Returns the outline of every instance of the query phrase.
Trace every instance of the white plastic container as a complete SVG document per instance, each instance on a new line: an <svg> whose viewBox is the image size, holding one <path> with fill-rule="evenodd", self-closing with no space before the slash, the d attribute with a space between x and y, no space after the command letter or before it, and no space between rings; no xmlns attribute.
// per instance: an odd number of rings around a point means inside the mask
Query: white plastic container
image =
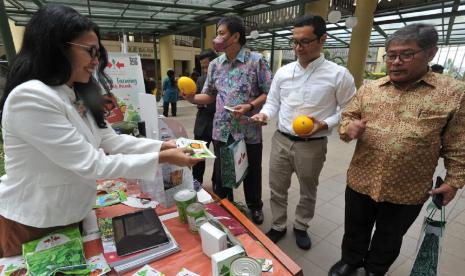
<svg viewBox="0 0 465 276"><path fill-rule="evenodd" d="M214 226L207 222L200 226L200 231L199 229L202 245L202 249L205 254L210 257L215 253L225 250L227 247L227 237L225 233Z"/></svg>

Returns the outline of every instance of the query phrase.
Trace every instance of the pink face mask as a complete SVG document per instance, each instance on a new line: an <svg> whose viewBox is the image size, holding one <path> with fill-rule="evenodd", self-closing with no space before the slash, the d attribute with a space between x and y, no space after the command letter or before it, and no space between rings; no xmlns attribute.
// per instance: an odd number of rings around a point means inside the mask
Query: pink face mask
<svg viewBox="0 0 465 276"><path fill-rule="evenodd" d="M224 39L223 37L218 36L214 39L213 40L213 48L218 52L222 52L226 49L232 45L232 43L228 45L227 46L227 42L231 37L225 40Z"/></svg>

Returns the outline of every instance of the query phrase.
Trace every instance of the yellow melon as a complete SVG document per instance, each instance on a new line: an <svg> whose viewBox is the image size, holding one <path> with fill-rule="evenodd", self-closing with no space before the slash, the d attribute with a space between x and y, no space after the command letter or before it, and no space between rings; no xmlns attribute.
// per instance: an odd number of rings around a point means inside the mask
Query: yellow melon
<svg viewBox="0 0 465 276"><path fill-rule="evenodd" d="M302 115L300 115L296 117L293 122L292 125L294 132L298 135L305 135L309 134L312 130L314 125L312 118L311 120L308 116Z"/></svg>
<svg viewBox="0 0 465 276"><path fill-rule="evenodd" d="M196 84L191 78L183 76L179 78L177 84L179 89L181 93L186 94L195 94L197 89Z"/></svg>

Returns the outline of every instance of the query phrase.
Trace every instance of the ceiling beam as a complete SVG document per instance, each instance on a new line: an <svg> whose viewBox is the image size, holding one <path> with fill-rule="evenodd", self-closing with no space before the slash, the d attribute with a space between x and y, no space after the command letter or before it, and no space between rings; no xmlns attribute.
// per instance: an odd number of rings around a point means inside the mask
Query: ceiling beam
<svg viewBox="0 0 465 276"><path fill-rule="evenodd" d="M336 40L346 45L346 46L350 46L348 45L350 44L345 41L339 38L338 38L335 36L328 33L327 32L327 36Z"/></svg>
<svg viewBox="0 0 465 276"><path fill-rule="evenodd" d="M240 13L240 17L245 17L258 14L276 10L293 6L299 6L302 4L318 1L319 0L296 0L294 1L286 2L281 4L271 5L271 6L258 9L252 11L248 11L244 13Z"/></svg>
<svg viewBox="0 0 465 276"><path fill-rule="evenodd" d="M244 17L259 14L265 12L272 11L296 5L300 5L302 3L307 3L312 2L318 0L297 0L295 1L287 2L282 4L272 5L272 6L260 9L241 14L238 15L242 17ZM217 23L219 19L215 19L211 20L207 20L202 23L185 28L182 28L175 31L171 34L177 34L191 31L206 26ZM206 15L211 18L212 15ZM214 15L217 16L222 16L220 15Z"/></svg>
<svg viewBox="0 0 465 276"><path fill-rule="evenodd" d="M90 1L88 0L87 0L87 4L88 12L89 16L92 16L90 5Z"/></svg>
<svg viewBox="0 0 465 276"><path fill-rule="evenodd" d="M131 11L150 12L152 13L159 12L162 10L148 10L147 8L143 9L141 8L137 8L131 7L130 9ZM176 12L168 10L169 11L163 10L164 13L188 15L192 14L191 12L187 12L183 11ZM93 8L109 8L108 5L104 4L94 4L96 3L90 5ZM75 3L71 6L74 7L86 7L88 6L80 3ZM109 7L114 9L116 8L114 7ZM89 1L91 0L87 0Z"/></svg>
<svg viewBox="0 0 465 276"><path fill-rule="evenodd" d="M43 3L39 0L33 0L34 4L36 4L39 8L42 7Z"/></svg>
<svg viewBox="0 0 465 276"><path fill-rule="evenodd" d="M374 25L380 25L398 23L403 23L415 21L419 21L435 19L451 17L453 15L452 12L448 12L444 13L434 14L420 16L398 19L388 20L373 22ZM460 10L462 11L457 11L454 15L459 16L465 15L465 10Z"/></svg>
<svg viewBox="0 0 465 276"><path fill-rule="evenodd" d="M452 31L453 26L455 21L456 15L457 12L460 5L460 0L455 0L451 12L453 15L449 18L449 22L446 36L445 43L446 45L449 44L450 39Z"/></svg>
<svg viewBox="0 0 465 276"><path fill-rule="evenodd" d="M140 17L124 16L99 15L98 15L93 14L90 18L97 19L122 20L133 21L136 23L141 21L156 22L176 23L180 23L187 24L196 23L196 21L190 20L165 19L159 18L146 18L144 19ZM37 11L29 10L21 10L7 9L6 12L9 16L20 15L32 15ZM88 15L82 14L86 16Z"/></svg>
<svg viewBox="0 0 465 276"><path fill-rule="evenodd" d="M427 11L435 9L440 9L444 6L445 8L450 7L452 6L452 2L447 3L443 1L434 3L426 4L424 2L419 1L418 0L419 4L406 5L404 6L401 4L395 7L382 10L376 10L375 15L376 16L382 16L397 15L398 11L399 10L400 10L404 13L414 12L418 12Z"/></svg>
<svg viewBox="0 0 465 276"><path fill-rule="evenodd" d="M230 8L218 8L206 6L191 5L183 4L179 4L163 2L155 1L144 1L136 0L132 1L128 0L91 0L94 2L119 3L117 4L129 4L138 5L153 6L169 8L187 9L194 10L206 10L216 12L225 12L223 13L231 12L234 10Z"/></svg>
<svg viewBox="0 0 465 276"><path fill-rule="evenodd" d="M373 25L373 28L381 35L385 38L389 37L388 36L381 28L381 27L377 25Z"/></svg>
<svg viewBox="0 0 465 276"><path fill-rule="evenodd" d="M9 4L14 6L19 9L25 9L24 5L21 3L15 0L6 0Z"/></svg>

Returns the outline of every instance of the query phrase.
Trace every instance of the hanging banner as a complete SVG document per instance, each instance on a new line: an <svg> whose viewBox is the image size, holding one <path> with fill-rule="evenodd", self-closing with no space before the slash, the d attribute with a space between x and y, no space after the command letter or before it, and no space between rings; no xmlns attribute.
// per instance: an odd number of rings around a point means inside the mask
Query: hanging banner
<svg viewBox="0 0 465 276"><path fill-rule="evenodd" d="M111 78L113 83L111 91L116 97L111 101L116 101L117 106L115 108L119 110L120 112L114 109L108 112L107 120L111 123L121 121L123 115L124 121L139 122L140 120L140 107L138 93L145 93L145 89L141 61L139 55L136 53L120 53L108 52L108 63L105 72Z"/></svg>

